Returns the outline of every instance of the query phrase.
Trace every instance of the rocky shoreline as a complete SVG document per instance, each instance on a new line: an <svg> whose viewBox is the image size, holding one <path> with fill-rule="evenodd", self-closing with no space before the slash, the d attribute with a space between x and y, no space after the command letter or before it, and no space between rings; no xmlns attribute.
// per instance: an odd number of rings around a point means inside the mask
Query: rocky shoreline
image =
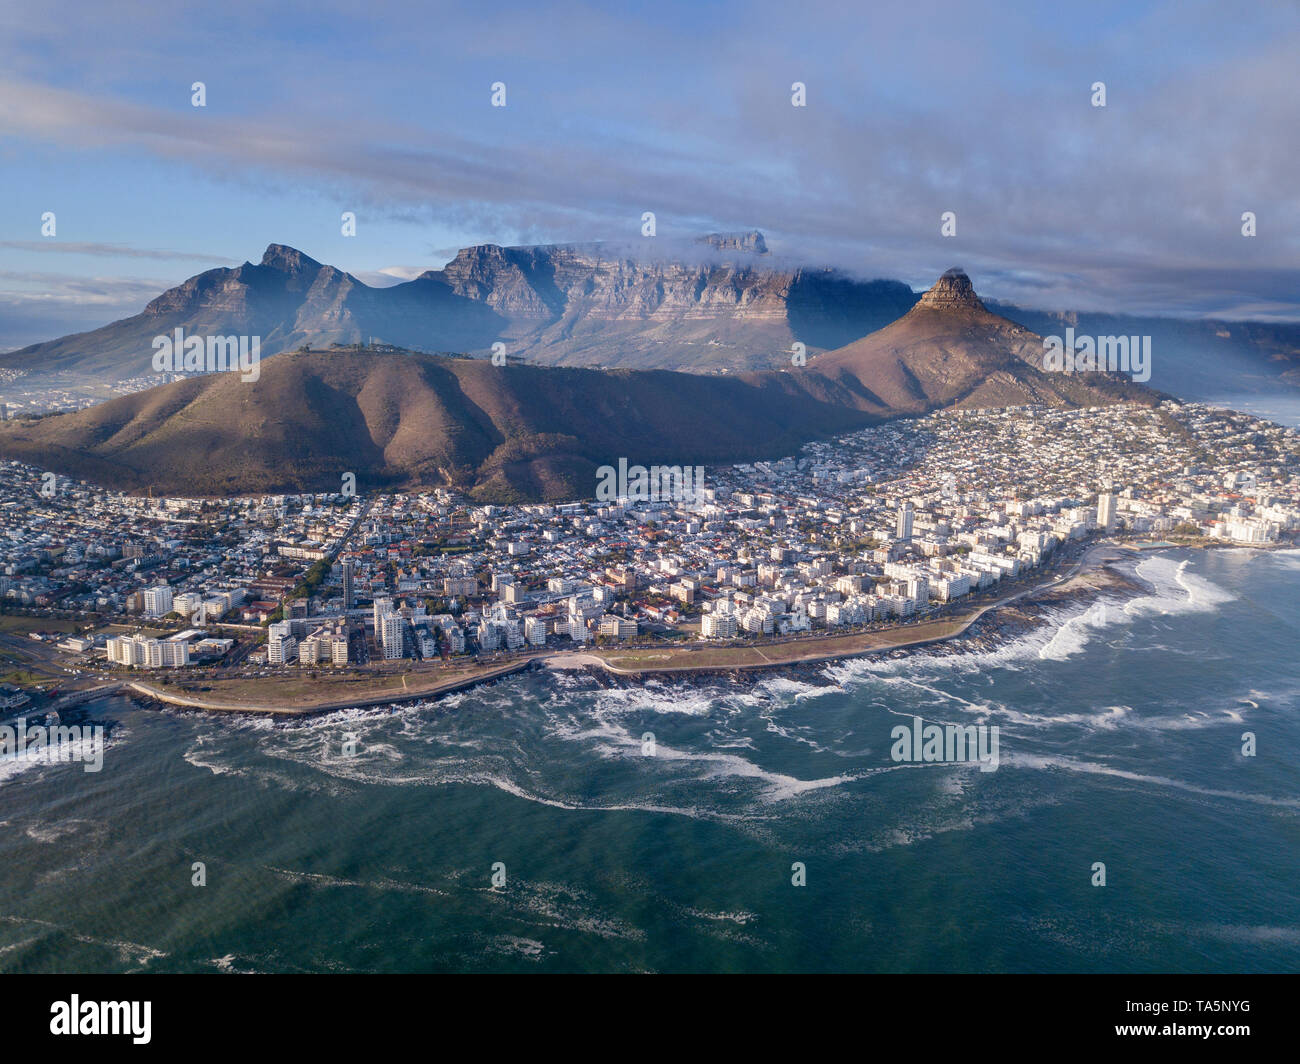
<svg viewBox="0 0 1300 1064"><path fill-rule="evenodd" d="M900 660L919 654L944 656L995 652L1040 627L1056 621L1048 615L1073 604L1090 602L1101 596L1124 601L1156 590L1131 573L1122 572L1118 566L1135 561L1141 554L1132 547L1095 546L1099 556L1083 555L1080 571L1061 582L1051 583L989 608L960 633L903 646L806 661L739 668L666 669L643 673L617 673L593 658L561 667L586 673L602 688L621 689L642 686L650 677L661 676L674 683L687 683L702 687L721 682L750 687L776 676L818 686L835 683L825 672L833 663L855 657ZM198 704L196 700L162 702L138 690L127 695L139 704L175 711L261 713L275 717L310 716L343 708L337 705L295 708L216 706ZM375 708L420 702L432 704L447 694L481 684L494 683L510 675L558 667L554 659L534 658L499 674L472 679L447 690L432 691L390 700L379 697L367 703Z"/></svg>
<svg viewBox="0 0 1300 1064"><path fill-rule="evenodd" d="M1091 602L1103 595L1113 599L1126 600L1154 592L1150 585L1117 569L1113 562L1130 560L1130 554L1099 562L1096 567L1082 572L1063 585L1045 588L1024 598L989 610L960 634L942 640L863 655L874 659L901 660L922 654L933 657L993 652L1053 621L1048 614L1074 604ZM777 665L768 668L664 673L673 682L706 686L721 680L733 685L753 686L776 676L815 686L830 686L835 683L825 672L834 661L822 661ZM643 685L645 677L619 675L597 665L587 665L581 669L601 686L615 690Z"/></svg>

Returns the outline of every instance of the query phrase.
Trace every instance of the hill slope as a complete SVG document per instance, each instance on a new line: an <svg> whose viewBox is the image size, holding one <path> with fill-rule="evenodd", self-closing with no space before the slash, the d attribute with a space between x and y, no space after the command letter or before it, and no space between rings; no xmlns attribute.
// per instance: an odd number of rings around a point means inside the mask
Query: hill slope
<svg viewBox="0 0 1300 1064"><path fill-rule="evenodd" d="M260 335L263 357L307 345L318 348L377 339L403 348L487 355L496 341L506 342L510 356L541 364L626 366L630 368L768 368L786 361L796 338L815 351L835 347L899 317L916 299L910 288L896 281L858 282L828 270L774 269L767 263L760 233L746 239L719 238L689 251L687 261L634 259L631 249L558 246L509 248L487 245L462 250L445 268L388 288L375 288L284 245L270 244L259 263L205 271L157 297L139 314L102 327L0 354L0 364L42 379L54 375L111 383L149 373L153 337L181 328L188 334Z"/></svg>
<svg viewBox="0 0 1300 1064"><path fill-rule="evenodd" d="M621 247L599 245L515 247L485 245L464 249L445 267L389 288L375 288L290 248L272 243L259 263L207 271L160 295L139 314L96 329L0 354L0 366L23 370L17 389L113 382L148 374L152 339L180 327L189 334L260 335L264 357L288 350L379 340L404 348L485 355L501 340L511 356L537 364L740 372L787 367L793 342L805 343L809 356L841 348L902 318L919 300L911 288L894 280L859 281L832 270L780 265L768 252L761 233L711 236L683 246L657 240ZM1153 384L1187 398L1216 398L1233 394L1271 395L1300 386L1300 324L1202 321L1042 311L998 304L996 313L1038 334L1059 334L1070 324L1080 333L1153 336Z"/></svg>
<svg viewBox="0 0 1300 1064"><path fill-rule="evenodd" d="M809 367L856 396L854 406L873 413L919 413L942 407L995 407L1040 403L1051 405L1095 405L1124 398L1141 399L1149 393L1126 379L1099 374L1062 374L1042 371L1043 337L986 309L965 273L955 268L945 273L908 313L894 323L851 344L811 359Z"/></svg>
<svg viewBox="0 0 1300 1064"><path fill-rule="evenodd" d="M801 444L899 414L917 414L946 406L1090 405L1125 399L1150 402L1155 394L1130 382L1095 374L1074 376L1040 371L1042 338L985 310L964 273L949 270L904 318L854 343L814 359L804 368L732 376L511 365L422 354L294 350L262 362L259 380L246 383L230 372L192 377L122 397L76 413L0 423L0 454L118 488L173 494L247 494L338 489L346 472L364 489L446 485L464 489L484 500L559 499L590 495L597 467L626 458L630 464L708 464L790 453Z"/></svg>
<svg viewBox="0 0 1300 1064"><path fill-rule="evenodd" d="M260 336L262 357L308 344L353 343L377 333L392 342L415 347L436 339L447 351L478 347L481 338L505 327L489 306L455 295L445 284L422 279L390 289L373 289L350 275L285 246L271 244L259 264L209 270L158 296L139 314L84 333L75 334L0 355L0 365L22 369L39 378L56 374L111 382L150 374L153 338L182 327L186 334Z"/></svg>
<svg viewBox="0 0 1300 1064"><path fill-rule="evenodd" d="M170 494L248 494L300 490L337 491L344 473L353 472L359 489L452 485L491 500L574 498L594 493L596 467L626 458L633 464L706 464L788 453L802 442L859 427L873 420L865 412L803 393L791 374L760 374L746 379L650 371L604 371L524 366L426 355L294 350L262 363L260 380L247 384L231 373L193 377L122 397L76 413L0 423L0 453L114 488Z"/></svg>

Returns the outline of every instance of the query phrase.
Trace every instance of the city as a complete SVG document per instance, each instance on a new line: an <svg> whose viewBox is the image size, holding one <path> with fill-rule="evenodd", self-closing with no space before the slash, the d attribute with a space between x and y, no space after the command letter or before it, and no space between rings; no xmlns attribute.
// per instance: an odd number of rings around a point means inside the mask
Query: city
<svg viewBox="0 0 1300 1064"><path fill-rule="evenodd" d="M1033 407L945 412L808 445L795 457L709 469L706 488L682 498L512 506L472 505L443 488L419 494L274 496L238 499L156 499L105 492L9 462L1 469L11 500L1 506L0 593L12 620L57 649L63 670L100 678L145 672L192 694L188 669L216 677L390 672L394 669L443 670L567 650L789 642L813 634L879 631L951 614L968 597L1032 575L1061 547L1104 536L1130 543L1197 543L1259 547L1291 541L1300 523L1300 433L1245 414L1167 401L1154 409L1126 404L1078 410ZM48 678L28 673L26 683L43 694ZM59 618L63 631L42 629L42 617Z"/></svg>

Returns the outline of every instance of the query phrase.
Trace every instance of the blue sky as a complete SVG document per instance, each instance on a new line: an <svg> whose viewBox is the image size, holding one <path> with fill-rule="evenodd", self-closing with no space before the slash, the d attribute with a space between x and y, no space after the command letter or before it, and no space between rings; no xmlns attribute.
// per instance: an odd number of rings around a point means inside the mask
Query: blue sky
<svg viewBox="0 0 1300 1064"><path fill-rule="evenodd" d="M983 295L1040 307L1299 320L1300 12L1294 3L1227 6L1197 2L1080 4L862 3L427 4L66 2L15 0L0 10L0 348L52 337L136 312L160 290L206 268L258 259L268 242L286 243L373 282L416 275L468 244L638 240L641 212L655 211L661 237L759 227L779 257L927 286L945 267L963 265ZM358 213L357 237L340 235L341 211ZM1241 237L1242 211L1256 211L1259 236ZM957 212L957 236L940 237L940 214ZM807 107L791 107L791 82L807 83ZM1090 106L1092 82L1106 82L1107 107ZM191 82L206 83L207 107L191 107ZM42 212L56 212L57 237L41 237ZM492 82L506 83L507 107L490 106Z"/></svg>

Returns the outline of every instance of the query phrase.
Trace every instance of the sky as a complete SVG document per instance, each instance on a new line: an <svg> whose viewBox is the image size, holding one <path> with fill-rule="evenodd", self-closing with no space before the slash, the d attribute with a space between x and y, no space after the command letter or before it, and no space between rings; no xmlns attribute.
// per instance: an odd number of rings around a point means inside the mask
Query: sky
<svg viewBox="0 0 1300 1064"><path fill-rule="evenodd" d="M259 260L268 243L286 243L371 283L390 284L444 264L460 246L601 240L622 243L760 228L777 258L928 287L949 266L966 268L981 295L1034 308L1300 321L1300 3L1167 3L773 2L473 3L159 3L7 0L0 8L0 350L85 329L137 312L159 292L205 269ZM657 237L641 236L643 212L655 212ZM341 234L342 212L356 213L356 236ZM940 234L945 211L956 213L956 235ZM1244 211L1254 212L1257 236L1242 236ZM193 107L193 83L203 81L207 106ZM505 83L505 107L491 106L495 82ZM806 106L792 106L793 83L804 83ZM1105 83L1106 106L1094 107L1094 82ZM42 234L44 213L54 212L55 235Z"/></svg>

